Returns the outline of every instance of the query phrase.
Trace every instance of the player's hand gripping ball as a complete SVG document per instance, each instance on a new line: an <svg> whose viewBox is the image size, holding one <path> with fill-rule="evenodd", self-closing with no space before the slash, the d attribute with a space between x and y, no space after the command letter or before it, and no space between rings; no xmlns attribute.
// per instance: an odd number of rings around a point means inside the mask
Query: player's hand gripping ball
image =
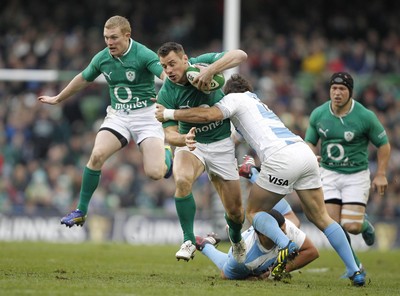
<svg viewBox="0 0 400 296"><path fill-rule="evenodd" d="M217 73L212 78L210 86L209 91L214 91L223 87L225 80L223 73ZM201 70L193 65L189 66L186 72L186 75L188 80L191 84L197 88L197 85L193 83L193 80L199 75L200 71ZM207 64L198 64L201 66L207 66Z"/></svg>

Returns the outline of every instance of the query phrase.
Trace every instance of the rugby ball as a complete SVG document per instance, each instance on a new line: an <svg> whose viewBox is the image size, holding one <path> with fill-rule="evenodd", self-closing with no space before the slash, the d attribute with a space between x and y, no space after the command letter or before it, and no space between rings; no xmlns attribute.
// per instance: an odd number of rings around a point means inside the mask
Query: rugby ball
<svg viewBox="0 0 400 296"><path fill-rule="evenodd" d="M222 88L225 82L224 74L223 73L219 73L214 75L211 81L210 90L210 91L214 91L218 89ZM193 80L197 77L201 70L193 65L189 66L186 72L186 75L188 80L193 86L197 88L197 83L195 84L194 85ZM206 66L208 65L202 64L198 64L202 66Z"/></svg>

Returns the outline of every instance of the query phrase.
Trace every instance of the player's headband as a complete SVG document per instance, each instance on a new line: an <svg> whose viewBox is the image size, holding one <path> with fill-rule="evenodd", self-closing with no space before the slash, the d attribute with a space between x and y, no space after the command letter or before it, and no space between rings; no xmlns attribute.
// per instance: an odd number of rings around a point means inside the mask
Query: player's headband
<svg viewBox="0 0 400 296"><path fill-rule="evenodd" d="M335 72L331 77L330 82L330 86L334 84L340 84L345 86L348 88L350 96L350 98L352 97L353 87L353 79L350 74L349 74L346 72Z"/></svg>

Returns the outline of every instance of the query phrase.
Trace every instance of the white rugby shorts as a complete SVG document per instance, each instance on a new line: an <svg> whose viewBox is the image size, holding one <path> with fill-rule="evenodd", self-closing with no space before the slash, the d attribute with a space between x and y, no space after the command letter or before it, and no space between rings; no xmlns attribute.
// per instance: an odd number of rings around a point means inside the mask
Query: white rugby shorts
<svg viewBox="0 0 400 296"><path fill-rule="evenodd" d="M155 113L156 109L155 104L151 106L135 110L116 110L109 106L107 108L107 114L100 128L109 128L116 131L126 138L129 143L132 139L136 144L140 144L144 139L152 137L164 140L165 136L163 131L162 124L155 117Z"/></svg>
<svg viewBox="0 0 400 296"><path fill-rule="evenodd" d="M320 169L323 186L324 196L324 200L336 199L340 200L344 203L361 203L366 205L368 201L369 197L369 193L371 184L370 177L370 173L369 169L361 171L356 173L350 174L341 174L321 167Z"/></svg>
<svg viewBox="0 0 400 296"><path fill-rule="evenodd" d="M269 156L261 165L261 171L259 177L256 182L259 186L269 191L279 194L285 195L290 193L294 190L302 190L318 188L322 186L320 177L319 166L315 155L308 145L303 142L296 142L281 149Z"/></svg>
<svg viewBox="0 0 400 296"><path fill-rule="evenodd" d="M229 137L222 140L207 144L196 142L196 150L190 151L187 146L179 147L175 148L175 155L181 151L187 151L193 154L202 162L209 177L209 179L211 175L216 175L225 180L238 180L239 178L237 160L235 156L235 146L233 140Z"/></svg>

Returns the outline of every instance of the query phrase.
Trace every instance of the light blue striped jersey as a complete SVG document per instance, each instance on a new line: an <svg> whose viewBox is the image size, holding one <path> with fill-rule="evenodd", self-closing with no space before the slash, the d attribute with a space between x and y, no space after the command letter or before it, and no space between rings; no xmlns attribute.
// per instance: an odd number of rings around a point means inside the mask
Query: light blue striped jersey
<svg viewBox="0 0 400 296"><path fill-rule="evenodd" d="M222 100L215 104L221 111L225 118L229 118L239 133L243 136L246 141L256 152L262 162L275 152L290 144L303 141L301 137L291 132L273 111L269 109L267 105L260 101L256 94L249 92L243 93L232 93L225 96Z"/></svg>

